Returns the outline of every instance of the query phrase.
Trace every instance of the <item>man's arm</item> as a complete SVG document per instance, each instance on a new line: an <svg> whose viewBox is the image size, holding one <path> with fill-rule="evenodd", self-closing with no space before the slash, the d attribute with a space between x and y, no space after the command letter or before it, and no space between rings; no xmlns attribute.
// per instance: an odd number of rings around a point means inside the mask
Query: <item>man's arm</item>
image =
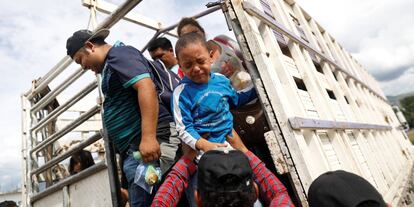
<svg viewBox="0 0 414 207"><path fill-rule="evenodd" d="M266 168L264 163L250 151L245 153L249 160L250 165L252 168L254 176L253 176L255 181L258 185L260 190L260 194L266 206L276 207L285 206L294 206L289 196L286 188L272 172Z"/></svg>
<svg viewBox="0 0 414 207"><path fill-rule="evenodd" d="M160 156L160 147L156 137L157 124L159 107L158 102L157 96L154 84L150 78L145 78L136 82L133 87L137 92L137 94L141 116L141 140L139 150L142 156L144 162L149 162L157 160Z"/></svg>
<svg viewBox="0 0 414 207"><path fill-rule="evenodd" d="M263 162L251 152L247 148L243 143L233 128L233 137L228 137L227 140L231 145L234 148L243 152L248 157L251 168L252 166L254 180L258 185L260 190L260 194L262 199L266 206L276 207L277 206L287 206L292 207L294 206L290 198L286 189L283 184L279 181L277 177L268 170Z"/></svg>
<svg viewBox="0 0 414 207"><path fill-rule="evenodd" d="M177 205L180 199L184 189L188 186L189 178L195 173L196 169L196 165L192 161L197 154L196 151L192 150L189 146L183 145L182 149L184 154L180 159L174 166L163 183L160 188L157 192L152 203L151 207L173 207Z"/></svg>

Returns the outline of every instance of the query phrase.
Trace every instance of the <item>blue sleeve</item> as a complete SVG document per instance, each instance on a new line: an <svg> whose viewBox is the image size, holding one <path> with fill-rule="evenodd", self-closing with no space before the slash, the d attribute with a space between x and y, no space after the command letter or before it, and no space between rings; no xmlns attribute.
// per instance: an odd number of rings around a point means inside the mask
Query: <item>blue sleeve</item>
<svg viewBox="0 0 414 207"><path fill-rule="evenodd" d="M140 51L130 46L121 46L112 48L108 54L107 60L107 64L116 71L119 76L119 79L124 88L127 88L133 85L140 80L146 78L150 78L151 74L149 66L147 61Z"/></svg>
<svg viewBox="0 0 414 207"><path fill-rule="evenodd" d="M257 94L253 84L250 84L252 85L247 88L236 92L238 97L237 107L243 106L244 105L252 101L257 98Z"/></svg>
<svg viewBox="0 0 414 207"><path fill-rule="evenodd" d="M236 91L231 85L230 80L228 80L228 84L226 84L228 88L229 91L230 89L230 94L229 103L232 108L236 108L244 105L248 103L257 98L257 93L252 83L251 86L239 91Z"/></svg>
<svg viewBox="0 0 414 207"><path fill-rule="evenodd" d="M201 137L194 127L194 121L192 116L191 111L192 106L190 98L185 95L186 93L182 91L185 90L185 84L181 84L175 89L173 94L172 109L176 126L177 131L180 139L186 144L190 146L191 148L196 149L195 144Z"/></svg>

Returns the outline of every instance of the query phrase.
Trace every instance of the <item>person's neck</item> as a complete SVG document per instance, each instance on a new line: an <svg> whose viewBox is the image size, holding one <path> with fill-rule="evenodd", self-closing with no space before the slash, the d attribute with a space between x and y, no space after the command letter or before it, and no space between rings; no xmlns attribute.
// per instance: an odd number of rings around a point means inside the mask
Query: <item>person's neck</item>
<svg viewBox="0 0 414 207"><path fill-rule="evenodd" d="M102 54L103 52L105 59L109 51L112 47L112 45L106 44L101 46L102 48L101 47L102 52Z"/></svg>

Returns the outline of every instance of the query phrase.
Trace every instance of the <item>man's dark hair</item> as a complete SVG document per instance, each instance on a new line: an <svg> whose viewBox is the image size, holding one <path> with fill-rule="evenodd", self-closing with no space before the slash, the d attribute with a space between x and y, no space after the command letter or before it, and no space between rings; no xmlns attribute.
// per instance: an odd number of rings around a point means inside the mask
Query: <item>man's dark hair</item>
<svg viewBox="0 0 414 207"><path fill-rule="evenodd" d="M81 170L83 170L95 164L95 163L92 156L90 152L85 150L82 150L72 155L71 159L70 157L69 167L69 171L70 175L76 174L76 172L74 172L74 168L77 163L80 163L81 165Z"/></svg>
<svg viewBox="0 0 414 207"><path fill-rule="evenodd" d="M205 39L204 38L204 37L197 33L187 33L189 34L185 34L179 38L176 44L175 48L176 56L178 57L181 50L182 49L186 47L186 46L190 44L199 43L208 50L207 44Z"/></svg>
<svg viewBox="0 0 414 207"><path fill-rule="evenodd" d="M203 28L201 26L194 18L193 18L186 17L182 18L177 27L177 32L179 37L181 37L181 31L184 26L191 25L198 28L204 35L205 33L205 32Z"/></svg>
<svg viewBox="0 0 414 207"><path fill-rule="evenodd" d="M168 50L173 48L172 45L171 41L164 37L160 37L150 42L148 46L148 51L150 52L154 51L159 48L161 48L163 50Z"/></svg>
<svg viewBox="0 0 414 207"><path fill-rule="evenodd" d="M236 192L219 192L209 191L211 192L204 191L200 191L200 195L202 200L202 207L252 207L254 204L256 200L256 194L254 186L252 184L251 188L245 190L241 190Z"/></svg>

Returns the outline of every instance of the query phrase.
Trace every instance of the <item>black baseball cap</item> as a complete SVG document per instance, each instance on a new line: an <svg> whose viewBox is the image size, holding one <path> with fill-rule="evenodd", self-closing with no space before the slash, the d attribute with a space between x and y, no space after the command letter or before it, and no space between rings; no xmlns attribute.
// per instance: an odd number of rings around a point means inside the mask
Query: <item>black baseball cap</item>
<svg viewBox="0 0 414 207"><path fill-rule="evenodd" d="M109 30L107 29L101 29L94 33L92 31L88 30L79 30L75 32L72 36L67 39L66 47L67 51L67 55L68 55L72 58L78 50L82 48L86 42L91 40L94 39L101 38L104 40L109 34Z"/></svg>
<svg viewBox="0 0 414 207"><path fill-rule="evenodd" d="M214 149L216 150L211 150L205 153L201 158L198 165L198 190L202 192L237 192L241 190L246 190L252 187L253 183L252 177L253 173L246 155L240 151L236 150L220 149Z"/></svg>
<svg viewBox="0 0 414 207"><path fill-rule="evenodd" d="M360 206L385 207L387 206L379 192L366 180L358 175L341 170L333 171L327 172L319 176L311 185L308 192L308 201L310 207L355 207Z"/></svg>

